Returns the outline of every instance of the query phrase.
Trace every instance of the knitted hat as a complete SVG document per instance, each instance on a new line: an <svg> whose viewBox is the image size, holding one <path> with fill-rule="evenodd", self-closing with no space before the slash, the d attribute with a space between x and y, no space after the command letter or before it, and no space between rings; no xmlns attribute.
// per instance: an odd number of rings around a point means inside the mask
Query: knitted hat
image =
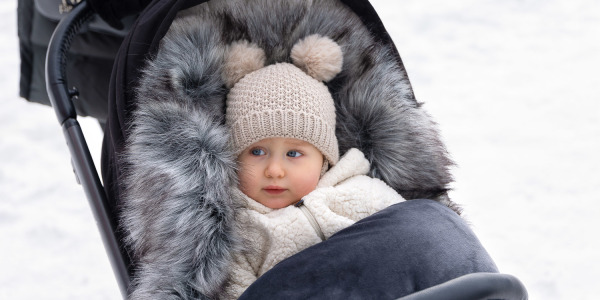
<svg viewBox="0 0 600 300"><path fill-rule="evenodd" d="M300 139L314 145L324 156L330 165L335 165L339 158L338 142L335 133L335 106L331 95L322 81L330 81L342 70L342 49L331 39L315 35L311 35L300 41L292 48L291 57L294 64L280 63L264 67L265 57L264 51L256 45L243 41L232 44L225 57L224 79L230 90L227 97L226 122L231 131L230 143L237 155L253 143L266 138L280 137Z"/></svg>

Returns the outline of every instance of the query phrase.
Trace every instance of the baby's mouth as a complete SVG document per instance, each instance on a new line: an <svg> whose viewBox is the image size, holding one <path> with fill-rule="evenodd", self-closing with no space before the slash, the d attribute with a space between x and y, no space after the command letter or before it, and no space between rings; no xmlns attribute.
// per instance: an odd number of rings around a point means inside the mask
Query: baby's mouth
<svg viewBox="0 0 600 300"><path fill-rule="evenodd" d="M287 189L281 187L275 186L268 186L263 189L263 190L269 194L276 195L280 194L286 191Z"/></svg>

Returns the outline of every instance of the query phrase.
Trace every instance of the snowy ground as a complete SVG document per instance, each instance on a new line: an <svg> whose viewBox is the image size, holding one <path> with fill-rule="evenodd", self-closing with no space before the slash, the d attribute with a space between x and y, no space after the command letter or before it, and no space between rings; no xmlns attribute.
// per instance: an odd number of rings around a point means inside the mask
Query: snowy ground
<svg viewBox="0 0 600 300"><path fill-rule="evenodd" d="M447 146L458 166L454 171L456 181L451 197L464 206L466 217L503 272L517 275L527 286L531 299L596 299L600 268L600 238L593 232L600 227L600 99L600 5L594 0L466 0L454 1L432 0L372 0L402 56L418 98L438 122ZM62 133L50 108L26 102L18 97L19 60L16 33L16 1L4 0L0 3L0 98L0 299L119 299L120 295L81 187L75 183ZM101 132L93 120L83 119L82 123L97 160L100 152Z"/></svg>

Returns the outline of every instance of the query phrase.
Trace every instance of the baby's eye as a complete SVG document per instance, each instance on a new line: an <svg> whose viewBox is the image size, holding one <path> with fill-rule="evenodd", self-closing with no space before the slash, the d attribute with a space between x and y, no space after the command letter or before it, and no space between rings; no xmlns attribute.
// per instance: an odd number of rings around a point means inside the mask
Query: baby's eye
<svg viewBox="0 0 600 300"><path fill-rule="evenodd" d="M292 150L293 151L288 151L287 154L288 157L300 157L302 154L300 152Z"/></svg>
<svg viewBox="0 0 600 300"><path fill-rule="evenodd" d="M265 151L259 148L255 148L251 150L251 154L257 156L265 155Z"/></svg>

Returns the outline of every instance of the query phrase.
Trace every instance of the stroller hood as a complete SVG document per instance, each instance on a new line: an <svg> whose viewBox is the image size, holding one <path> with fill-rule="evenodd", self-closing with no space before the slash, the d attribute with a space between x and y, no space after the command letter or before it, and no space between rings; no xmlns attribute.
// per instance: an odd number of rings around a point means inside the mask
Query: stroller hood
<svg viewBox="0 0 600 300"><path fill-rule="evenodd" d="M376 14L367 1L266 1L213 1L199 5L202 1L155 1L142 13L126 39L117 58L111 84L108 123L104 142L102 168L106 190L117 216L135 267L132 299L167 298L174 294L182 298L212 297L220 293L227 280L227 265L240 240L235 234L236 203L231 200L230 187L236 185L235 158L227 146L227 130L224 125L225 98L228 92L221 76L224 50L233 42L244 39L257 44L266 51L267 64L289 62L290 49L299 39L312 34L319 34L335 40L344 51L344 63L341 73L326 84L335 100L337 119L336 131L341 155L351 148L359 148L371 163L370 175L381 179L407 199L424 198L434 199L458 210L445 194L452 179L448 170L451 162L439 137L435 124L414 97L410 83L397 51Z"/></svg>

